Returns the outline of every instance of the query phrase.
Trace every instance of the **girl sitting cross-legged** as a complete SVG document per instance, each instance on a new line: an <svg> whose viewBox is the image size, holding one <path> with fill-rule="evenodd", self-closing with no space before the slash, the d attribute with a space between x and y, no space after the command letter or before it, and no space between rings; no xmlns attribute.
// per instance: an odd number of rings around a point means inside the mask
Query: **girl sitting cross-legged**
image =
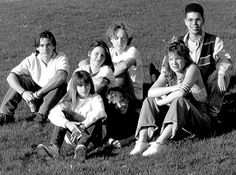
<svg viewBox="0 0 236 175"><path fill-rule="evenodd" d="M130 153L130 155L142 154L144 156L148 156L153 155L161 151L168 139L171 139L178 135L180 130L182 129L196 135L206 135L210 133L212 119L208 116L206 107L207 95L201 75L200 71L197 65L192 62L190 58L188 49L183 42L174 37L168 45L166 49L166 56L164 59L161 74L148 92L148 96L144 101L141 110L135 136L137 140L134 148ZM160 131L160 134L154 142L150 142L155 131Z"/></svg>
<svg viewBox="0 0 236 175"><path fill-rule="evenodd" d="M51 136L50 146L46 146L42 144L38 145L38 147L49 155L50 157L57 158L61 157L59 151L61 147L68 130L71 134L69 139L75 146L75 150L74 159L80 160L85 158L88 149L96 147L100 145L101 139L101 132L96 132L102 130L102 119L105 119L107 115L106 115L103 102L101 96L96 94L93 82L91 77L88 72L81 70L82 71L77 71L73 74L70 85L66 94L59 103L59 104L52 109L49 114L49 120L55 125L52 137Z"/></svg>

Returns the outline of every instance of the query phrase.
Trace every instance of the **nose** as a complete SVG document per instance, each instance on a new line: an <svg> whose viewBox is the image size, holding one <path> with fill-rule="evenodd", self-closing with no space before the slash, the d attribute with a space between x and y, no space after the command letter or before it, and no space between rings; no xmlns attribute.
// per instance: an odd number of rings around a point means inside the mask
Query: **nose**
<svg viewBox="0 0 236 175"><path fill-rule="evenodd" d="M122 40L123 39L119 38L117 40L118 44L120 44Z"/></svg>

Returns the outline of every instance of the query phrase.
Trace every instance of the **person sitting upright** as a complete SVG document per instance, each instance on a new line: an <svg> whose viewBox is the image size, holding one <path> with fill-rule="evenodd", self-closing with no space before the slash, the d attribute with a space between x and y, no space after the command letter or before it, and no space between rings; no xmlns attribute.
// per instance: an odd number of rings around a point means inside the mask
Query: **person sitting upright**
<svg viewBox="0 0 236 175"><path fill-rule="evenodd" d="M22 99L32 106L31 112L37 112L35 120L38 122L43 123L46 121L49 111L53 108L64 95L66 92L66 88L67 84L66 82L70 67L69 60L64 53L57 53L56 48L56 42L55 38L52 33L48 31L43 31L45 32L40 33L35 40L35 52L28 57L23 60L20 64L13 68L7 78L10 87L2 102L0 109L0 125L7 123L14 122L15 120L14 116L16 108Z"/></svg>

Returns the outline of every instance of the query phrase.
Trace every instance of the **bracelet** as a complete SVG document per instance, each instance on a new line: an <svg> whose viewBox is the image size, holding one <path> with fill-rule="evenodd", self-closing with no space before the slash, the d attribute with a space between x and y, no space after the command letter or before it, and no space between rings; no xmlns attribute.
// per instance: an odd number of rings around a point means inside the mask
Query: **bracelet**
<svg viewBox="0 0 236 175"><path fill-rule="evenodd" d="M25 91L26 93L26 90L22 90L24 91L21 93L21 95L22 97Z"/></svg>

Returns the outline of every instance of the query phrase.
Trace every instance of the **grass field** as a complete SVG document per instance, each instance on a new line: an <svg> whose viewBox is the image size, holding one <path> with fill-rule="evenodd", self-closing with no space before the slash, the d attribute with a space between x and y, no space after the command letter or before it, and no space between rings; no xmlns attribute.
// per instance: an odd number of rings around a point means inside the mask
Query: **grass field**
<svg viewBox="0 0 236 175"><path fill-rule="evenodd" d="M65 53L71 59L72 71L76 68L79 61L87 57L87 52L90 42L95 39L103 38L108 25L113 21L122 19L132 24L135 32L133 43L140 51L143 57L145 73L145 82L149 82L148 66L151 61L158 67L163 56L164 42L168 40L174 35L183 35L186 31L184 24L184 6L191 1L185 0L97 0L0 0L0 69L1 73L0 82L0 100L4 97L9 86L5 80L11 69L34 50L33 40L36 34L46 29L52 31L58 41L57 50ZM134 174L168 174L175 174L198 175L213 174L236 175L236 131L233 130L215 137L200 139L186 139L168 143L161 154L148 158L138 156L130 157L128 154L134 145L134 143L121 149L110 151L112 152L102 150L90 155L84 163L79 164L72 160L72 150L67 146L63 144L62 155L66 158L61 161L41 158L36 154L26 154L36 144L49 142L52 131L51 123L41 132L36 131L30 126L34 123L25 123L24 119L30 114L27 104L21 103L16 112L16 123L0 126L0 175L11 174L100 174ZM236 39L236 25L235 21L236 15L236 0L197 0L204 6L206 22L204 27L206 31L219 35L225 41L225 45L235 61L236 51L235 47Z"/></svg>

